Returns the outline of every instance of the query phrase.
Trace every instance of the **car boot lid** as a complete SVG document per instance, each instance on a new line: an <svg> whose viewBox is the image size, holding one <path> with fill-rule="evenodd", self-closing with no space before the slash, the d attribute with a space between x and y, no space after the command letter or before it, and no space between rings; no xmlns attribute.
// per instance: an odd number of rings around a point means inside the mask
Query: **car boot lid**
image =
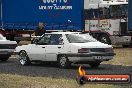
<svg viewBox="0 0 132 88"><path fill-rule="evenodd" d="M100 42L89 42L87 43L71 43L71 45L73 45L84 48L112 48L112 45L105 44Z"/></svg>

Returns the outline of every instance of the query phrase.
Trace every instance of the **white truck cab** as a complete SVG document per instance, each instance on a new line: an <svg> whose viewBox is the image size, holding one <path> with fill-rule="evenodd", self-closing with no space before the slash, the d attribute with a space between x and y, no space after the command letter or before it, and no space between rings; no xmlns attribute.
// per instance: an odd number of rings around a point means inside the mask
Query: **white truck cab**
<svg viewBox="0 0 132 88"><path fill-rule="evenodd" d="M91 32L92 35L93 33L93 37L94 37L100 41L108 44L119 45L130 45L132 41L131 39L132 37L130 33L129 34L127 26L128 20L128 1L126 0L85 0L84 6L85 20L85 32Z"/></svg>

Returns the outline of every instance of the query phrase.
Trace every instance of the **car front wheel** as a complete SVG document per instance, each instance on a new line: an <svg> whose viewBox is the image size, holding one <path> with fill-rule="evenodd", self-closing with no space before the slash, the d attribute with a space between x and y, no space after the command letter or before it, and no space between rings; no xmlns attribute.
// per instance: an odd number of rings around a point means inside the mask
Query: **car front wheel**
<svg viewBox="0 0 132 88"><path fill-rule="evenodd" d="M19 61L21 65L26 66L24 65L29 65L31 63L27 54L25 51L21 51L19 54Z"/></svg>
<svg viewBox="0 0 132 88"><path fill-rule="evenodd" d="M88 64L93 68L95 68L99 67L99 66L101 62L92 62Z"/></svg>
<svg viewBox="0 0 132 88"><path fill-rule="evenodd" d="M65 56L67 55L60 55L58 58L58 63L59 67L63 68L67 68L70 67L71 63L69 62L68 57Z"/></svg>

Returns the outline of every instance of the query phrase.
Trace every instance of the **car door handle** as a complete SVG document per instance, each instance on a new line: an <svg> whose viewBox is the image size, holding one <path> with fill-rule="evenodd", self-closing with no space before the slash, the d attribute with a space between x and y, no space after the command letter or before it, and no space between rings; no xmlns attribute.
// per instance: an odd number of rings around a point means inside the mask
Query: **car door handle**
<svg viewBox="0 0 132 88"><path fill-rule="evenodd" d="M62 47L57 47L60 48Z"/></svg>
<svg viewBox="0 0 132 88"><path fill-rule="evenodd" d="M41 47L44 48L46 47Z"/></svg>

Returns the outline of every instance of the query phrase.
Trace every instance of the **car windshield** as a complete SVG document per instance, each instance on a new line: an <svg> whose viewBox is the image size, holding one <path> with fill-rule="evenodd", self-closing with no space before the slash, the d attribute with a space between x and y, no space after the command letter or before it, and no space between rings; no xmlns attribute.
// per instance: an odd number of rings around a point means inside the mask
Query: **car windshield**
<svg viewBox="0 0 132 88"><path fill-rule="evenodd" d="M67 40L68 38L69 43L82 43L93 42L97 42L97 40L93 38L93 37L88 34L66 34Z"/></svg>
<svg viewBox="0 0 132 88"><path fill-rule="evenodd" d="M128 6L129 5L125 4L123 5L114 5L110 6L110 13L111 17L115 17L113 16L118 17L127 16L128 14L128 10L127 12Z"/></svg>

